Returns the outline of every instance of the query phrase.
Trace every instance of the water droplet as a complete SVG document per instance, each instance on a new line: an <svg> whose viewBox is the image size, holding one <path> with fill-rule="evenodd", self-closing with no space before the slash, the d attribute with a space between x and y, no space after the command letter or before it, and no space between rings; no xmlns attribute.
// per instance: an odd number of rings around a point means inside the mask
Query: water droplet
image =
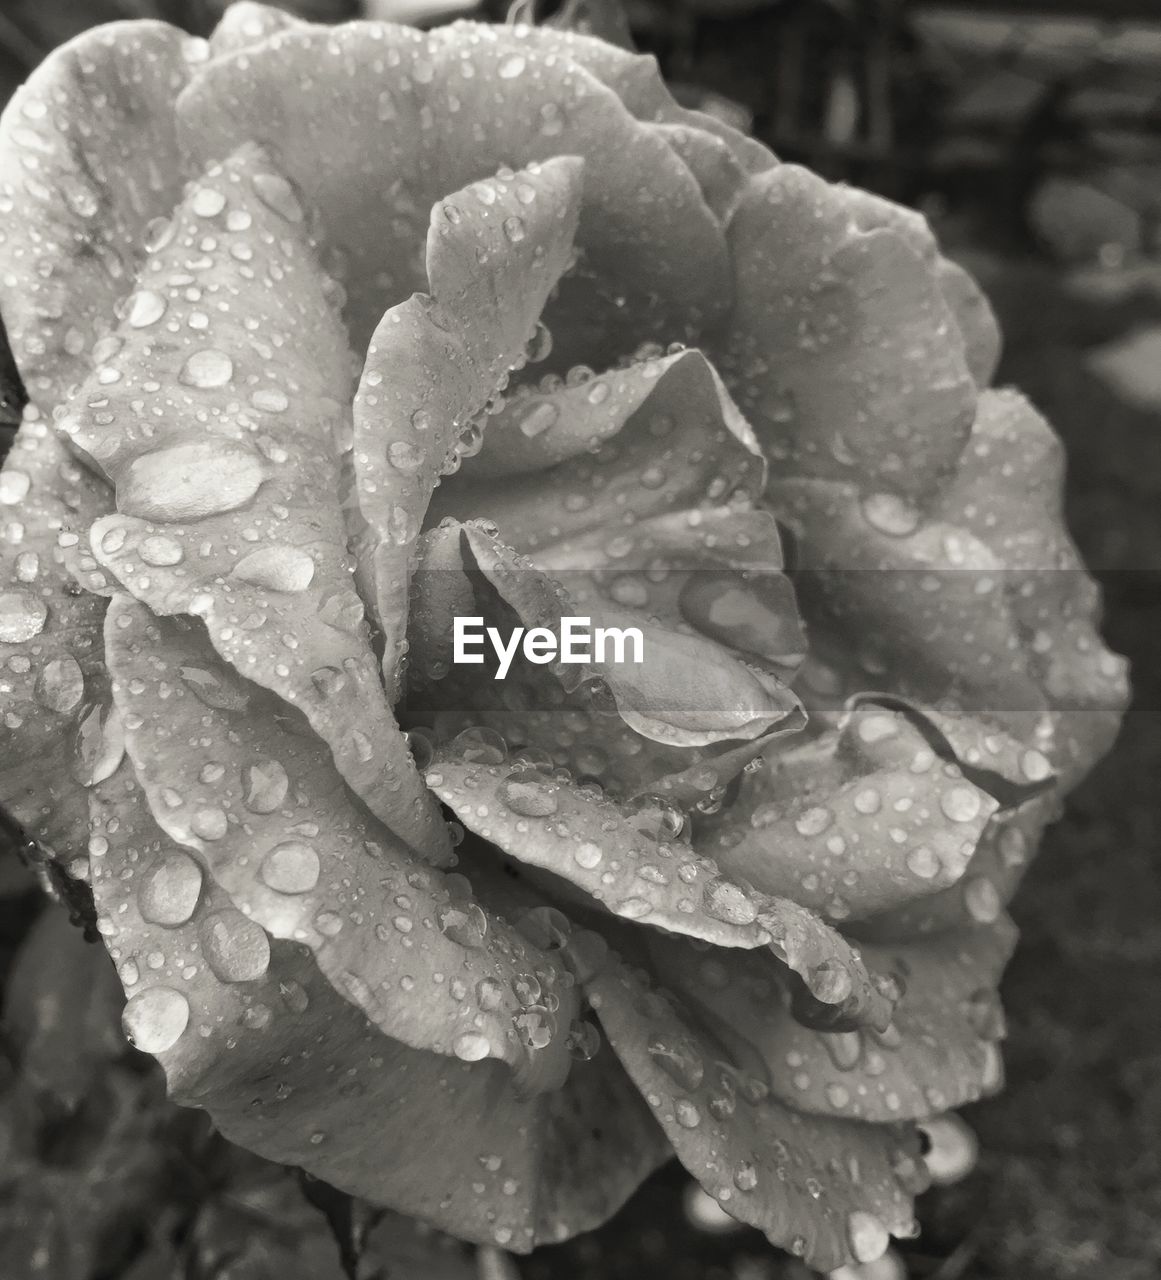
<svg viewBox="0 0 1161 1280"><path fill-rule="evenodd" d="M45 602L29 591L18 589L0 593L0 642L18 644L32 639L42 631L48 618L48 608Z"/></svg>
<svg viewBox="0 0 1161 1280"><path fill-rule="evenodd" d="M289 780L285 769L278 760L264 756L256 762L246 765L242 772L245 805L252 813L267 814L274 812L284 803L289 787Z"/></svg>
<svg viewBox="0 0 1161 1280"><path fill-rule="evenodd" d="M600 846L592 842L586 841L577 845L573 853L574 860L582 869L591 870L597 867L603 859L603 852Z"/></svg>
<svg viewBox="0 0 1161 1280"><path fill-rule="evenodd" d="M345 688L347 683L346 676L337 667L325 666L314 670L311 674L311 681L318 693L324 697L334 697Z"/></svg>
<svg viewBox="0 0 1161 1280"><path fill-rule="evenodd" d="M558 803L552 791L546 782L520 772L514 772L504 779L499 788L499 797L513 812L530 817L547 817L557 811Z"/></svg>
<svg viewBox="0 0 1161 1280"><path fill-rule="evenodd" d="M303 209L289 181L280 175L268 173L260 173L253 176L253 185L258 196L267 207L288 221L294 223L302 223L304 216Z"/></svg>
<svg viewBox="0 0 1161 1280"><path fill-rule="evenodd" d="M743 888L729 881L722 879L715 879L706 884L703 893L703 901L706 912L714 918L729 924L744 925L752 923L757 917L757 908Z"/></svg>
<svg viewBox="0 0 1161 1280"><path fill-rule="evenodd" d="M23 501L28 494L31 482L28 474L15 468L9 467L0 472L0 504L7 505L16 505Z"/></svg>
<svg viewBox="0 0 1161 1280"><path fill-rule="evenodd" d="M919 1122L927 1137L929 1149L923 1157L932 1182L937 1185L945 1186L960 1181L970 1173L975 1166L978 1155L978 1140L968 1125L956 1115L948 1114Z"/></svg>
<svg viewBox="0 0 1161 1280"><path fill-rule="evenodd" d="M405 474L412 474L418 471L423 464L425 454L416 445L408 441L398 440L392 442L387 448L387 460L392 467Z"/></svg>
<svg viewBox="0 0 1161 1280"><path fill-rule="evenodd" d="M836 959L827 959L820 962L811 972L810 989L817 999L827 1004L839 1004L848 998L853 990L853 980L847 967Z"/></svg>
<svg viewBox="0 0 1161 1280"><path fill-rule="evenodd" d="M270 960L270 945L268 936L260 926L237 910L227 908L209 915L202 923L199 931L204 956L214 974L223 982L231 983L257 980L266 974Z"/></svg>
<svg viewBox="0 0 1161 1280"><path fill-rule="evenodd" d="M704 1077L704 1063L693 1043L675 1041L659 1038L648 1045L648 1054L674 1082L684 1089L691 1092L699 1087Z"/></svg>
<svg viewBox="0 0 1161 1280"><path fill-rule="evenodd" d="M224 352L214 348L206 348L192 354L185 362L179 374L179 381L184 385L199 389L212 389L221 387L229 383L233 376L234 368L232 358Z"/></svg>
<svg viewBox="0 0 1161 1280"><path fill-rule="evenodd" d="M176 1044L188 1025L191 1009L184 995L169 987L157 986L136 994L128 1000L122 1015L122 1026L131 1043L143 1052L162 1053Z"/></svg>
<svg viewBox="0 0 1161 1280"><path fill-rule="evenodd" d="M485 727L474 726L461 732L454 737L449 745L451 755L459 754L466 763L493 765L502 763L507 759L508 751L507 744L503 736L496 731Z"/></svg>
<svg viewBox="0 0 1161 1280"><path fill-rule="evenodd" d="M566 1043L567 1052L575 1060L584 1062L593 1060L600 1048L601 1036L597 1027L591 1021L583 1020L572 1024Z"/></svg>
<svg viewBox="0 0 1161 1280"><path fill-rule="evenodd" d="M757 1171L753 1163L748 1161L743 1161L735 1169L733 1175L733 1181L736 1188L741 1191L746 1192L754 1191L758 1183L758 1176Z"/></svg>
<svg viewBox="0 0 1161 1280"><path fill-rule="evenodd" d="M228 821L226 813L221 809L213 806L200 809L193 814L190 825L194 835L204 840L213 841L221 839L226 833L228 829Z"/></svg>
<svg viewBox="0 0 1161 1280"><path fill-rule="evenodd" d="M501 79L513 79L521 75L526 66L526 59L521 54L512 54L503 59L499 65L498 72Z"/></svg>
<svg viewBox="0 0 1161 1280"><path fill-rule="evenodd" d="M184 555L183 547L174 539L161 535L150 535L143 539L138 548L138 553L144 563L154 567L169 567L180 563Z"/></svg>
<svg viewBox="0 0 1161 1280"><path fill-rule="evenodd" d="M932 879L939 873L941 863L935 853L928 846L919 846L907 853L906 860L907 867L916 875L924 879Z"/></svg>
<svg viewBox="0 0 1161 1280"><path fill-rule="evenodd" d="M537 401L521 418L519 422L519 429L526 438L532 439L540 435L555 424L559 416L559 411L556 405L546 400Z"/></svg>
<svg viewBox="0 0 1161 1280"><path fill-rule="evenodd" d="M944 792L940 799L940 807L947 818L952 821L962 823L973 821L979 814L981 807L979 791L967 786L955 786Z"/></svg>
<svg viewBox="0 0 1161 1280"><path fill-rule="evenodd" d="M477 949L483 946L488 927L488 920L482 908L475 902L453 902L439 906L437 913L437 922L441 931L453 941L466 948Z"/></svg>
<svg viewBox="0 0 1161 1280"><path fill-rule="evenodd" d="M310 554L299 548L281 544L259 548L237 562L231 572L232 577L271 590L286 593L294 593L306 590L315 575L315 563Z"/></svg>
<svg viewBox="0 0 1161 1280"><path fill-rule="evenodd" d="M526 235L525 223L522 218L515 214L503 220L503 231L508 240L512 243L518 243L524 240Z"/></svg>
<svg viewBox="0 0 1161 1280"><path fill-rule="evenodd" d="M81 718L74 740L75 777L84 787L94 786L112 776L119 765L124 754L124 729L120 716L114 707L94 705Z"/></svg>
<svg viewBox="0 0 1161 1280"><path fill-rule="evenodd" d="M689 1129L697 1128L701 1122L701 1113L693 1102L687 1099L678 1099L674 1105L674 1112L677 1122L683 1127Z"/></svg>
<svg viewBox="0 0 1161 1280"><path fill-rule="evenodd" d="M175 522L200 519L240 507L253 499L265 477L265 462L247 448L231 441L206 439L160 449L136 458L130 465L117 493L119 509L125 514L147 519ZM102 535L101 548L106 555L104 539L115 531L111 528Z"/></svg>
<svg viewBox="0 0 1161 1280"><path fill-rule="evenodd" d="M914 533L920 522L920 514L917 509L895 494L885 493L867 495L862 501L862 508L865 519L875 529L890 536L903 537Z"/></svg>
<svg viewBox="0 0 1161 1280"><path fill-rule="evenodd" d="M127 322L131 328L146 328L160 320L165 313L168 305L165 297L151 290L143 290L134 295L127 318Z"/></svg>
<svg viewBox="0 0 1161 1280"><path fill-rule="evenodd" d="M73 711L81 702L84 691L84 676L79 664L70 656L66 655L51 660L42 668L36 680L35 697L48 710L63 714Z"/></svg>
<svg viewBox="0 0 1161 1280"><path fill-rule="evenodd" d="M273 388L260 388L250 394L250 402L252 406L263 412L278 413L284 412L289 406L289 398L283 391Z"/></svg>
<svg viewBox="0 0 1161 1280"><path fill-rule="evenodd" d="M857 1261L867 1263L878 1260L885 1252L889 1244L890 1237L887 1229L880 1219L865 1211L856 1210L847 1217L847 1240L853 1254Z"/></svg>
<svg viewBox="0 0 1161 1280"><path fill-rule="evenodd" d="M266 885L278 892L286 894L300 894L312 890L318 882L321 866L318 854L312 846L298 841L289 841L278 845L268 853L261 865L260 876Z"/></svg>
<svg viewBox="0 0 1161 1280"><path fill-rule="evenodd" d="M490 1043L486 1036L477 1032L465 1032L456 1037L453 1043L453 1051L457 1057L466 1062L476 1062L488 1057L491 1049Z"/></svg>
<svg viewBox="0 0 1161 1280"><path fill-rule="evenodd" d="M965 882L963 890L965 906L972 918L981 924L990 924L997 920L1002 910L1002 902L998 891L994 883L985 876L973 876Z"/></svg>
<svg viewBox="0 0 1161 1280"><path fill-rule="evenodd" d="M222 192L212 187L198 187L193 194L190 206L195 215L204 218L213 218L222 212L226 204L226 199Z"/></svg>
<svg viewBox="0 0 1161 1280"><path fill-rule="evenodd" d="M137 894L138 906L142 917L150 923L170 927L183 925L192 917L201 893L203 878L202 869L192 857L178 850L173 850L156 859L142 876Z"/></svg>

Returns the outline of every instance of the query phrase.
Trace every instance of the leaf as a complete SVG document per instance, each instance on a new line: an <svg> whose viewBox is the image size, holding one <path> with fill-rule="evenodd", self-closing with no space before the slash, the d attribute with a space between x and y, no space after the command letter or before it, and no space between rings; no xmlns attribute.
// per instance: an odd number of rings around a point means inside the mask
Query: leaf
<svg viewBox="0 0 1161 1280"><path fill-rule="evenodd" d="M586 989L604 1031L625 1068L649 1102L683 1164L730 1215L765 1232L774 1243L803 1257L811 1267L826 1271L853 1260L871 1261L885 1250L890 1234L907 1234L911 1224L910 1197L924 1186L913 1137L904 1129L805 1115L770 1099L764 1085L736 1067L713 1038L619 961L611 961Z"/></svg>
<svg viewBox="0 0 1161 1280"><path fill-rule="evenodd" d="M840 727L767 754L760 770L744 775L734 800L696 846L727 872L768 893L790 897L831 920L858 919L948 886L961 879L998 801L965 778L957 766L940 760L913 722L902 713L867 701L852 708Z"/></svg>
<svg viewBox="0 0 1161 1280"><path fill-rule="evenodd" d="M303 225L303 210L285 180L252 145L201 176L158 236L118 331L63 426L75 448L94 459L117 489L117 512L94 523L89 540L100 565L157 613L201 616L218 652L243 674L301 709L332 750L338 769L374 812L424 857L445 862L449 849L443 825L424 791L382 690L359 599L349 582L346 526L338 503L340 454L351 374L346 338Z"/></svg>
<svg viewBox="0 0 1161 1280"><path fill-rule="evenodd" d="M355 402L355 466L359 503L370 530L361 557L373 576L376 613L383 633L384 673L389 690L398 692L411 560L431 494L455 455L459 432L479 432L470 426L516 362L571 251L581 189L579 161L565 157L514 177L482 182L435 207L428 237L427 266L431 295L418 294L387 313L373 335Z"/></svg>
<svg viewBox="0 0 1161 1280"><path fill-rule="evenodd" d="M769 948L801 978L812 995L836 1021L886 1026L891 1006L847 942L795 902L760 894L722 876L715 864L670 834L656 834L647 809L640 817L604 797L521 764L495 762L490 751L476 749L461 739L437 753L426 775L427 783L469 828L522 863L552 873L613 914L726 947Z"/></svg>

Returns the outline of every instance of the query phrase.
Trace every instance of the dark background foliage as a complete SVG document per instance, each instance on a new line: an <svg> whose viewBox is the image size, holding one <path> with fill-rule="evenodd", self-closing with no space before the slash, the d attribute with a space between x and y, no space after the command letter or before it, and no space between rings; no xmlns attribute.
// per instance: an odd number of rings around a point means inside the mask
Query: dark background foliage
<svg viewBox="0 0 1161 1280"><path fill-rule="evenodd" d="M922 1198L923 1237L903 1247L910 1275L928 1280L1146 1280L1161 1274L1161 669L1156 659L1161 616L1161 21L1155 0L978 0L959 6L915 0L632 0L623 8L604 0L520 1L521 16L583 24L656 53L683 99L750 127L782 156L923 208L989 291L1007 337L1001 380L1021 386L1053 421L1070 451L1066 516L1106 595L1108 641L1134 662L1136 696L1116 750L1072 797L1014 904L1023 941L1003 986L1010 1024L1007 1091L965 1113L982 1140L979 1166L965 1181ZM306 1192L280 1172L226 1148L195 1115L166 1106L155 1074L109 1033L110 973L62 915L41 914L32 875L0 851L0 1275L12 1277L254 1280L339 1277L332 1232L361 1276L452 1277L475 1273L451 1246L417 1263L422 1248L399 1223L374 1221L316 1185ZM606 1229L520 1263L528 1280L562 1277L791 1280L804 1274L752 1233L708 1230L686 1207L687 1180L673 1167L654 1177ZM122 16L160 16L204 33L223 0L5 0L0 6L0 99L51 49L86 26ZM363 10L388 17L404 0L298 0L286 7L325 21ZM10 368L0 369L0 437L17 418L19 392ZM506 1L480 6L501 19ZM433 17L457 5L428 3Z"/></svg>

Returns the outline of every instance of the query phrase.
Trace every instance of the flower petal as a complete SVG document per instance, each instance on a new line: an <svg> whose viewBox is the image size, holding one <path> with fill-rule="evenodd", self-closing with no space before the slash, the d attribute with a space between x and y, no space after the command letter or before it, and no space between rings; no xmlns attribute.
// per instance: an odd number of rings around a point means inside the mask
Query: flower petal
<svg viewBox="0 0 1161 1280"><path fill-rule="evenodd" d="M184 921L157 925L142 915L141 882L173 858L199 865L156 828L133 780L125 770L98 786L93 798L93 839L104 852L94 859L94 891L101 909L100 926L129 995L124 1024L137 1046L159 1058L175 1100L206 1109L225 1136L271 1159L300 1167L338 1188L434 1223L464 1238L522 1250L593 1227L613 1212L657 1159L650 1119L607 1050L588 1063L577 1063L565 1087L528 1099L516 1095L508 1071L496 1061L459 1062L408 1047L375 1029L323 980L306 950L287 941L268 940L266 952L256 938L265 936L206 875ZM264 972L224 967L217 941L229 926L256 931L250 953L268 958Z"/></svg>
<svg viewBox="0 0 1161 1280"><path fill-rule="evenodd" d="M958 329L928 265L897 232L885 228L863 231L855 225L840 189L796 166L783 165L754 177L732 222L729 234L737 273L737 302L721 363L728 383L771 457L787 474L848 480L864 488L920 496L928 493L954 464L969 433L976 395Z"/></svg>
<svg viewBox="0 0 1161 1280"><path fill-rule="evenodd" d="M50 54L8 104L0 121L0 307L20 372L31 398L45 408L64 401L66 391L80 382L91 368L94 347L113 326L116 305L127 293L142 257L150 220L168 214L178 199L186 176L175 134L174 101L206 47L171 25L142 21L110 24L87 32Z"/></svg>
<svg viewBox="0 0 1161 1280"><path fill-rule="evenodd" d="M961 878L998 801L965 779L958 767L941 761L914 724L904 714L869 702L853 708L840 728L766 755L763 770L743 776L739 793L697 847L729 873L768 893L790 897L833 921L864 916L955 883Z"/></svg>
<svg viewBox="0 0 1161 1280"><path fill-rule="evenodd" d="M760 1228L774 1243L803 1257L811 1267L826 1271L853 1260L870 1261L886 1248L889 1235L911 1231L910 1197L923 1187L916 1139L904 1129L805 1115L768 1098L764 1083L739 1074L710 1035L679 1014L660 992L650 990L620 962L610 962L587 987L589 998L618 1057L649 1102L683 1164L730 1215Z"/></svg>
<svg viewBox="0 0 1161 1280"><path fill-rule="evenodd" d="M426 857L446 857L449 847L440 817L426 796L382 690L359 599L349 582L347 534L339 504L339 455L352 369L344 330L329 300L293 192L252 146L210 171L191 188L139 278L139 287L108 351L62 424L77 448L96 461L116 486L118 512L94 523L90 544L99 563L156 612L203 616L218 651L242 673L301 708L331 748L340 771L374 812Z"/></svg>
<svg viewBox="0 0 1161 1280"><path fill-rule="evenodd" d="M528 1045L516 1022L523 1010L513 984L531 966L553 975L553 964L484 912L441 873L417 863L391 833L360 809L329 765L326 752L302 719L260 688L231 676L197 626L154 618L139 604L122 595L112 601L106 627L106 650L130 755L156 820L170 839L199 853L202 864L248 919L279 938L306 944L329 982L383 1031L414 1047L461 1057L497 1057L508 1063L530 1090L559 1085L568 1066L562 1034L547 1046ZM141 897L153 891L153 882L142 878Z"/></svg>
<svg viewBox="0 0 1161 1280"><path fill-rule="evenodd" d="M878 1123L925 1118L978 1099L1000 1087L1002 1073L997 1042L1005 1032L996 985L1015 944L1016 928L1002 915L991 926L962 929L913 942L885 942L864 947L867 963L879 973L893 976L903 992L886 1031L846 1031L837 1034L805 1027L793 1014L791 995L775 967L758 953L722 952L700 954L679 941L649 938L655 968L683 999L691 1000L757 1050L767 1070L773 1095L796 1110Z"/></svg>
<svg viewBox="0 0 1161 1280"><path fill-rule="evenodd" d="M492 763L458 740L437 753L426 775L428 784L469 828L524 864L551 872L615 915L727 947L754 948L768 946L796 974L832 1018L850 1024L887 1025L891 1006L846 940L796 903L760 894L722 876L715 864L673 837L656 833L649 812L637 815L607 799L516 762Z"/></svg>
<svg viewBox="0 0 1161 1280"><path fill-rule="evenodd" d="M922 938L940 932L991 925L1000 919L1006 905L1010 903L1047 825L1060 816L1061 804L1058 788L1037 793L1012 808L1002 809L991 818L963 876L956 884L925 897L891 906L855 927L860 938L889 945L897 941Z"/></svg>
<svg viewBox="0 0 1161 1280"><path fill-rule="evenodd" d="M673 355L652 357L546 392L521 388L487 424L480 453L439 488L430 519L450 514L464 520L480 516L502 522L506 537L519 551L539 551L598 529L607 537L610 522L624 525L628 510L636 523L686 507L725 503L732 494L761 492L765 469L756 439L711 365L699 350L684 350Z"/></svg>
<svg viewBox="0 0 1161 1280"><path fill-rule="evenodd" d="M37 417L29 417L19 431L0 477L0 801L30 836L65 859L83 856L87 837L87 803L83 789L100 771L116 767L117 759L102 747L109 699L101 636L105 600L78 589L63 560L93 520L109 509L112 496L105 483L77 463L49 427Z"/></svg>
<svg viewBox="0 0 1161 1280"><path fill-rule="evenodd" d="M358 499L371 536L361 558L372 565L379 623L384 635L384 670L389 689L397 692L411 562L430 496L456 453L457 436L484 408L516 361L571 250L581 192L581 164L574 158L559 158L510 179L495 179L453 196L432 211L427 257L431 296L418 294L386 313L374 334L354 405Z"/></svg>
<svg viewBox="0 0 1161 1280"><path fill-rule="evenodd" d="M205 160L220 159L251 137L276 147L285 170L321 215L327 243L345 257L349 316L356 348L362 349L384 310L425 285L414 251L431 206L449 192L491 175L504 164L523 165L570 153L590 159L596 176L586 187L578 241L600 277L667 300L674 318L697 312L709 322L729 305L729 265L723 235L693 176L668 145L633 118L613 92L585 70L502 27L462 23L427 33L384 23L350 23L336 27L304 26L285 31L253 49L210 63L182 97L179 109L189 147ZM451 103L456 113L447 129L438 122ZM350 121L366 122L367 131L351 128Z"/></svg>

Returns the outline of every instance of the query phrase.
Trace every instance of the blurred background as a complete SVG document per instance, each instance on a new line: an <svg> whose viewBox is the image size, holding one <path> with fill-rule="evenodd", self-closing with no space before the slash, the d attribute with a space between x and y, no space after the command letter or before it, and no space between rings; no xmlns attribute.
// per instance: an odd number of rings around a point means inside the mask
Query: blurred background
<svg viewBox="0 0 1161 1280"><path fill-rule="evenodd" d="M972 268L991 296L1007 338L1001 381L1020 386L1052 421L1069 447L1067 521L1106 593L1108 642L1134 662L1136 697L1116 751L1072 797L1014 904L1024 938L1003 987L1009 1019L1007 1091L964 1112L981 1145L971 1173L972 1147L963 1130L938 1134L949 1181L921 1199L922 1234L864 1280L1154 1280L1161 1272L1161 721L1161 297L1161 4L1152 0L684 0L483 0L298 0L282 7L323 22L361 15L431 23L459 15L546 20L598 33L656 54L680 99L751 130L780 155L923 209L951 254ZM196 1114L166 1107L156 1075L117 1036L114 993L61 912L41 913L33 876L12 856L0 857L0 1277L75 1280L338 1280L332 1234L360 1277L512 1280L516 1274L499 1255L473 1261L392 1221L378 1223L216 1140ZM676 1280L805 1280L807 1272L724 1220L673 1167L654 1177L606 1229L519 1263L527 1280L669 1278ZM223 0L0 0L0 101L57 45L88 26L122 17L161 17L204 35L222 13ZM12 393L0 402L0 430L18 420Z"/></svg>

